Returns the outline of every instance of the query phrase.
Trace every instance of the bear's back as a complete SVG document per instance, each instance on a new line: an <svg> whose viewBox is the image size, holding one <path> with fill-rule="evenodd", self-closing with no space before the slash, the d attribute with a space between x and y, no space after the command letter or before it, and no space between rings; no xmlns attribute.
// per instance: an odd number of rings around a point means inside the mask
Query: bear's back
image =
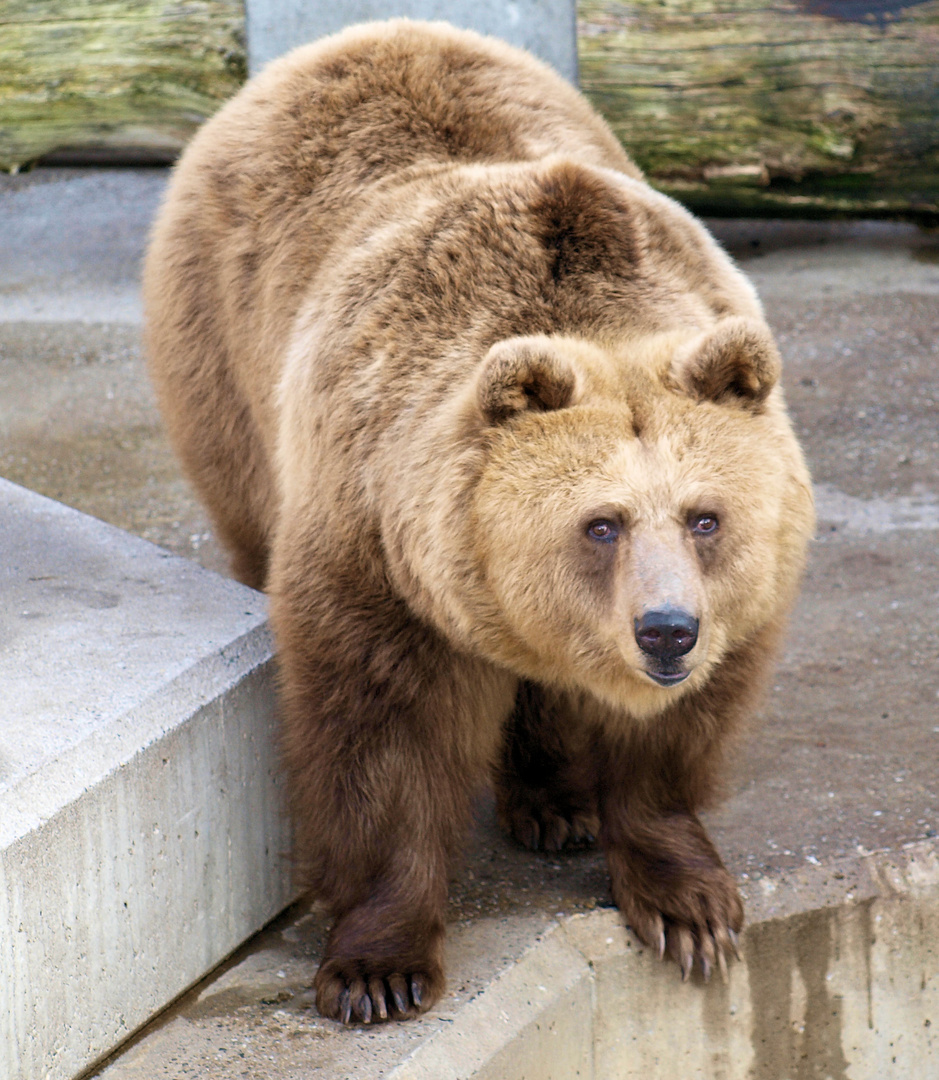
<svg viewBox="0 0 939 1080"><path fill-rule="evenodd" d="M398 20L363 25L298 49L272 63L200 129L177 166L153 234L144 283L151 356L158 387L165 371L177 386L188 358L208 378L213 356L225 365L226 376L252 404L262 426L269 429L270 397L294 319L313 278L331 265L330 250L344 251L352 226L364 218L377 193L395 183L455 167L533 161L552 154L569 155L584 163L640 176L606 125L572 86L540 61L501 42L443 24ZM191 349L194 326L200 347Z"/></svg>
<svg viewBox="0 0 939 1080"><path fill-rule="evenodd" d="M332 210L341 213L361 189L414 166L472 162L485 163L532 161L556 153L568 154L587 164L617 169L635 177L640 175L608 128L577 91L542 62L499 41L441 23L421 23L402 19L366 24L296 50L272 64L199 132L189 156L198 155L202 143L209 144L215 170L226 159L239 169L224 176L229 189L273 206L314 197L321 209L332 194Z"/></svg>
<svg viewBox="0 0 939 1080"><path fill-rule="evenodd" d="M579 93L546 65L503 43L441 24L396 21L364 25L299 49L268 66L200 130L177 166L153 234L144 274L148 350L153 377L174 445L231 547L265 552L278 511L280 486L272 463L293 412L304 430L321 422L343 448L354 435L366 457L391 440L395 447L424 445L416 432L472 373L495 340L526 334L562 334L620 340L666 331L680 323L702 327L729 314L760 316L757 298L713 241L682 209L647 186L605 123ZM263 572L249 568L239 574L254 584ZM304 436L291 444L298 454L312 443Z"/></svg>

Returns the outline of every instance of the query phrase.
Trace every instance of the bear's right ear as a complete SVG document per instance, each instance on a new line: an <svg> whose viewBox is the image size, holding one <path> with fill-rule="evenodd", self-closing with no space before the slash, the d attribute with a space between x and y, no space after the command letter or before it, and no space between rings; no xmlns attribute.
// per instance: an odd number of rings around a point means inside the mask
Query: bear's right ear
<svg viewBox="0 0 939 1080"><path fill-rule="evenodd" d="M499 423L523 411L549 411L567 407L574 398L577 380L574 368L556 349L548 337L534 337L505 339L492 346L483 362L477 378L477 403L484 416L492 423Z"/></svg>

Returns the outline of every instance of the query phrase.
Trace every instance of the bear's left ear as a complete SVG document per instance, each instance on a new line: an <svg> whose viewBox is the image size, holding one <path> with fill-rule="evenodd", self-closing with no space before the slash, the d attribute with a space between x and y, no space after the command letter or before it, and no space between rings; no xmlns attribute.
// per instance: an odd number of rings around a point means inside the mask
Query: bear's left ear
<svg viewBox="0 0 939 1080"><path fill-rule="evenodd" d="M477 403L487 420L493 423L499 423L523 411L549 411L567 407L574 398L577 381L575 370L569 361L559 354L549 338L534 336L502 340L492 346L483 362L477 378Z"/></svg>
<svg viewBox="0 0 939 1080"><path fill-rule="evenodd" d="M722 320L710 331L676 353L672 363L672 375L681 390L700 400L738 404L759 413L769 393L778 382L781 374L781 361L777 348L767 328L755 321L740 317L731 317Z"/></svg>

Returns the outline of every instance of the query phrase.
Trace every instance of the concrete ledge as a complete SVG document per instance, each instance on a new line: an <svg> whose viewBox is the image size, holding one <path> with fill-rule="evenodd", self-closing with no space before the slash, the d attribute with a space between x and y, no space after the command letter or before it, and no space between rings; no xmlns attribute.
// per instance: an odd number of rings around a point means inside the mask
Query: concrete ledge
<svg viewBox="0 0 939 1080"><path fill-rule="evenodd" d="M731 964L728 981L679 983L673 964L663 965L627 935L618 912L605 910L575 915L550 930L448 1025L434 1034L388 1075L389 1080L512 1080L565 1078L643 1080L650 1077L721 1077L727 1080L774 1080L805 1075L851 1076L853 1080L879 1080L887 1076L924 1080L935 1078L939 1041L933 1031L939 1014L939 852L933 841L910 844L899 853L875 853L768 879L748 904L752 919L743 940L743 963ZM807 908L806 897L830 902Z"/></svg>
<svg viewBox="0 0 939 1080"><path fill-rule="evenodd" d="M3 688L0 742L0 1073L7 1080L68 1078L92 1064L218 963L292 899L286 854L289 848L274 761L272 654L263 596L118 530L7 482L0 480L0 684Z"/></svg>
<svg viewBox="0 0 939 1080"><path fill-rule="evenodd" d="M592 1076L594 995L592 966L582 950L557 926L536 941L514 964L497 976L483 993L463 1007L454 1022L433 1035L388 1074L389 1080L460 1080L471 1077L477 1080L506 1080L517 1077L554 1078ZM597 913L586 918L597 920Z"/></svg>
<svg viewBox="0 0 939 1080"><path fill-rule="evenodd" d="M447 947L450 991L429 1015L413 1023L347 1030L316 1015L309 986L325 936L326 920L318 909L294 911L264 932L237 961L198 987L141 1039L96 1075L101 1080L171 1080L185 1069L204 1080L263 1075L269 1080L304 1080L311 1076L363 1080L692 1080L790 1080L807 1075L869 1080L934 1080L939 1046L939 844L929 839L907 845L898 852L867 853L773 874L747 886L748 923L742 941L742 962L731 962L726 983L716 976L705 986L698 972L684 985L673 963L663 963L631 937L616 909L597 909L546 919L543 914L487 916L451 924ZM570 864L575 873L591 864L586 856Z"/></svg>

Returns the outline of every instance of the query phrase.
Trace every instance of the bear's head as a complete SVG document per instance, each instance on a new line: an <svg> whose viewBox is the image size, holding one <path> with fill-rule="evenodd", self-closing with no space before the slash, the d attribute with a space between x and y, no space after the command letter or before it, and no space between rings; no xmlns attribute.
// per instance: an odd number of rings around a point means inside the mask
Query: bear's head
<svg viewBox="0 0 939 1080"><path fill-rule="evenodd" d="M814 522L808 473L786 416L778 385L780 357L766 327L757 320L729 316L705 331L668 333L611 348L560 336L519 337L496 342L478 369L474 402L485 439L484 463L474 488L471 529L486 600L477 610L477 641L494 659L527 678L590 693L637 716L654 714L692 687L700 686L721 660L763 628L779 622L791 603Z"/></svg>

